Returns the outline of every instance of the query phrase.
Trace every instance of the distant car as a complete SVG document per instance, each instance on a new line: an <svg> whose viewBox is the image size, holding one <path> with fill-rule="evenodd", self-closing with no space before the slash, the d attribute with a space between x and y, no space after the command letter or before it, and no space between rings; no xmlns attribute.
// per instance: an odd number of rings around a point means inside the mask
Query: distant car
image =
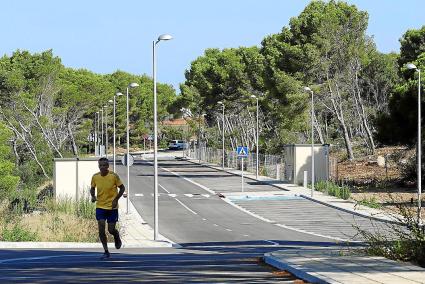
<svg viewBox="0 0 425 284"><path fill-rule="evenodd" d="M171 150L179 150L188 149L189 144L186 141L182 140L171 140L168 147Z"/></svg>

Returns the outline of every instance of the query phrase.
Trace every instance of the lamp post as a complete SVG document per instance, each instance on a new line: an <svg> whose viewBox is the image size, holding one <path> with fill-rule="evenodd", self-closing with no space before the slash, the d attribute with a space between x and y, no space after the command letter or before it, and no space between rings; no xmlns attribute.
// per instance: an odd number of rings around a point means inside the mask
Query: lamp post
<svg viewBox="0 0 425 284"><path fill-rule="evenodd" d="M99 111L96 112L97 116L97 120L96 124L97 134L96 138L97 142L97 146L98 156L100 156L100 148L99 133L99 115L100 115Z"/></svg>
<svg viewBox="0 0 425 284"><path fill-rule="evenodd" d="M219 101L218 104L222 105L222 168L224 171L225 159L225 132L224 128L225 122L225 106L223 101Z"/></svg>
<svg viewBox="0 0 425 284"><path fill-rule="evenodd" d="M129 134L129 90L130 88L134 88L140 86L136 83L131 83L127 86L126 91L126 138L127 154L126 158L127 174L127 202L126 207L127 205L126 211L127 215L129 213L129 209L130 191L130 181L129 166L130 168L129 161Z"/></svg>
<svg viewBox="0 0 425 284"><path fill-rule="evenodd" d="M102 150L102 148L104 145L104 112L103 107L102 105L101 112L101 145L100 150ZM100 156L103 156L101 151Z"/></svg>
<svg viewBox="0 0 425 284"><path fill-rule="evenodd" d="M105 113L105 155L107 159L108 157L108 118L107 109L108 105L104 105Z"/></svg>
<svg viewBox="0 0 425 284"><path fill-rule="evenodd" d="M95 112L94 115L94 150L95 148L94 153L95 157L96 156L97 148L97 127L96 129L97 125L97 112Z"/></svg>
<svg viewBox="0 0 425 284"><path fill-rule="evenodd" d="M161 34L155 42L154 40L152 45L153 51L153 90L154 104L153 109L154 107L154 131L153 135L154 141L154 240L158 240L158 173L157 150L157 105L156 82L156 46L160 41L164 41L171 40L173 37L167 34Z"/></svg>
<svg viewBox="0 0 425 284"><path fill-rule="evenodd" d="M313 197L314 189L314 181L315 183L314 176L314 172L315 168L314 161L314 96L313 92L309 87L305 87L304 90L311 93L311 155L312 159L311 174L312 183L311 184L311 197Z"/></svg>
<svg viewBox="0 0 425 284"><path fill-rule="evenodd" d="M421 223L421 73L420 69L415 66L414 64L410 63L409 63L405 66L409 69L414 70L418 72L418 115L417 120L418 118L417 143L417 177L418 197L418 210L417 214L418 222L419 226Z"/></svg>
<svg viewBox="0 0 425 284"><path fill-rule="evenodd" d="M118 96L122 96L123 94L119 92L118 92L114 95L113 100L113 170L115 173L116 163L116 97Z"/></svg>
<svg viewBox="0 0 425 284"><path fill-rule="evenodd" d="M256 100L256 178L258 181L259 165L259 101L257 96L253 95L251 95L251 98L255 98Z"/></svg>

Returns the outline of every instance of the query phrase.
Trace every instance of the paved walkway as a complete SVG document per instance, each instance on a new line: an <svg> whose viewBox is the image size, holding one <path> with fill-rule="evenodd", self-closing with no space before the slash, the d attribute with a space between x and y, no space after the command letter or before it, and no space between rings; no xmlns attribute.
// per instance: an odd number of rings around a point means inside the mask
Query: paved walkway
<svg viewBox="0 0 425 284"><path fill-rule="evenodd" d="M425 269L408 263L397 262L381 257L377 257L361 255L346 248L342 247L338 249L325 247L321 248L310 248L303 248L280 250L265 254L264 258L267 263L281 269L291 272L296 276L312 283L359 283L363 284L376 283L390 283L394 284L415 283L425 283ZM394 216L389 216L380 210L358 205L354 202L340 199L315 191L311 197L311 190L297 185L285 183L263 176L259 176L258 181L266 182L274 186L278 189L287 191L294 195L303 197L337 209L352 213L387 221L395 221ZM235 175L241 175L242 171L225 168L225 171ZM255 175L244 171L244 177L256 180ZM262 192L248 193L253 196L273 194L273 192L266 193ZM202 164L216 169L221 170L222 168L214 164L204 163ZM230 193L236 195L240 194L247 195L246 191L245 193ZM197 160L193 160L192 163L197 163Z"/></svg>

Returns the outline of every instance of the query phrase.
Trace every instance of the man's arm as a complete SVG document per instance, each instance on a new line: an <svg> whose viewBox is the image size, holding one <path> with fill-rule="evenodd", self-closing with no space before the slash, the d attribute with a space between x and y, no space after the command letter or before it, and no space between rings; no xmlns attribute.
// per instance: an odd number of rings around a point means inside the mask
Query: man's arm
<svg viewBox="0 0 425 284"><path fill-rule="evenodd" d="M112 208L116 208L117 207L119 198L121 198L125 191L125 187L122 183L119 187L119 191L118 194L112 202Z"/></svg>
<svg viewBox="0 0 425 284"><path fill-rule="evenodd" d="M91 200L93 202L95 202L97 200L95 194L95 189L96 188L92 187L90 188Z"/></svg>

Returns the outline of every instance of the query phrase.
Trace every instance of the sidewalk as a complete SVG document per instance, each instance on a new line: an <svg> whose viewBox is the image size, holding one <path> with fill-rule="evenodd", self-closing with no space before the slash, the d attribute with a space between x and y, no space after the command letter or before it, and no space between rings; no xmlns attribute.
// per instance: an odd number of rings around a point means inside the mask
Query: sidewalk
<svg viewBox="0 0 425 284"><path fill-rule="evenodd" d="M265 262L280 269L288 271L300 278L313 283L359 283L363 284L376 283L395 283L399 284L410 283L425 283L425 269L408 263L398 262L381 257L376 257L356 254L345 247L337 248L303 248L280 250L265 254L264 257ZM359 215L378 219L384 221L395 221L395 219L379 210L364 206L360 206L353 202L332 197L319 192L314 192L311 197L311 190L298 185L285 183L278 181L268 177L259 176L258 181L269 183L278 189L284 190L289 194L302 197L337 209ZM231 193L235 195L265 196L276 193L272 191L270 192L257 192ZM225 168L226 172L239 176L243 173L239 170ZM219 170L223 169L215 164L203 163L201 164ZM244 177L255 180L255 174L244 172ZM195 160L189 162L198 164Z"/></svg>

